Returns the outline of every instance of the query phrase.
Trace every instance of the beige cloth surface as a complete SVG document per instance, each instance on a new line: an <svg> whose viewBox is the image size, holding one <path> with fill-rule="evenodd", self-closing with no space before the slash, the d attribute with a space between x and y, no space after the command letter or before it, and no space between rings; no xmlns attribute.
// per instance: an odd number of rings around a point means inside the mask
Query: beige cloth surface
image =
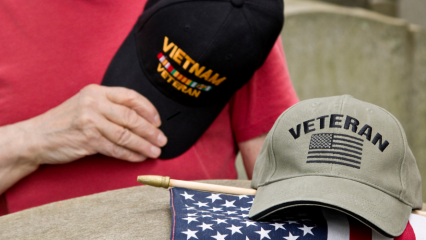
<svg viewBox="0 0 426 240"><path fill-rule="evenodd" d="M169 203L169 190L147 186L140 186L111 191L53 203L0 217L0 239L170 239L171 217ZM211 180L202 182L249 188L251 182L247 180Z"/></svg>

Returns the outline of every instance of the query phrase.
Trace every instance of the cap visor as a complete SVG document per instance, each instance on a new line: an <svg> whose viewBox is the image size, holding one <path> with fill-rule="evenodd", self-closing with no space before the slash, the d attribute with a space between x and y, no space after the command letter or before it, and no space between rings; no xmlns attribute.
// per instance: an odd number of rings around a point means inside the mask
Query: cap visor
<svg viewBox="0 0 426 240"><path fill-rule="evenodd" d="M318 176L307 176L288 179L272 183L258 188L255 199L249 214L249 218L253 220L259 220L266 219L269 214L287 208L304 205L315 205L332 208L341 211L355 218L384 235L395 237L401 235L407 224L409 216L411 212L411 207L386 193L377 189L355 181L341 178Z"/></svg>
<svg viewBox="0 0 426 240"><path fill-rule="evenodd" d="M156 108L159 113L162 122L161 129L168 139L168 143L162 148L162 152L159 158L168 159L179 156L191 147L205 131L219 114L227 103L200 107L192 107L181 104L173 100L165 95L154 86L150 82L142 71L137 54L137 50L134 30L132 30L123 43L114 57L109 66L102 81L102 85L109 86L120 86L135 90L148 99Z"/></svg>

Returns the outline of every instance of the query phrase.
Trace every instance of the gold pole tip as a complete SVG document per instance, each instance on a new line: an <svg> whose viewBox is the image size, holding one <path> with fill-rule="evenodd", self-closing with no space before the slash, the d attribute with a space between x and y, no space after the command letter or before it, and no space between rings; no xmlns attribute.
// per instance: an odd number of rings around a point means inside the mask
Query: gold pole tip
<svg viewBox="0 0 426 240"><path fill-rule="evenodd" d="M142 175L137 177L137 181L140 183L156 187L162 187L167 189L169 187L170 177L166 176L166 177L155 175Z"/></svg>

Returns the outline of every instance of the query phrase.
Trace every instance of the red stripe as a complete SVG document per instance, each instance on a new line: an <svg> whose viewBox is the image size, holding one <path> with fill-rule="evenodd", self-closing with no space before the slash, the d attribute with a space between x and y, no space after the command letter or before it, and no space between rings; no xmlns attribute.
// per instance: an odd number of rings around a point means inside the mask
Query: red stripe
<svg viewBox="0 0 426 240"><path fill-rule="evenodd" d="M400 236L395 238L395 240L414 240L416 239L415 234L411 225L410 222L408 222L406 227L404 231Z"/></svg>
<svg viewBox="0 0 426 240"><path fill-rule="evenodd" d="M163 58L163 53L160 52L157 56L159 60L162 56Z"/></svg>
<svg viewBox="0 0 426 240"><path fill-rule="evenodd" d="M372 232L371 228L368 227L362 223L350 217L348 217L349 223L350 240L371 240L372 238Z"/></svg>
<svg viewBox="0 0 426 240"><path fill-rule="evenodd" d="M175 232L175 225L176 221L175 216L176 216L174 207L173 194L173 190L170 190L171 195L171 199L173 214L173 219L172 234L172 240L174 240Z"/></svg>

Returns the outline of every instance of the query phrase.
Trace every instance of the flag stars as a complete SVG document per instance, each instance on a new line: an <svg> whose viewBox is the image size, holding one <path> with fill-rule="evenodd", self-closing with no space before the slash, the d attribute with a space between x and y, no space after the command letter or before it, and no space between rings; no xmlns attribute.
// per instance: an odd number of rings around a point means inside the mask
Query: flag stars
<svg viewBox="0 0 426 240"><path fill-rule="evenodd" d="M222 198L218 197L221 195L219 194L213 194L210 196L205 198L211 199L212 200L212 204L215 200L222 200Z"/></svg>
<svg viewBox="0 0 426 240"><path fill-rule="evenodd" d="M241 226L236 226L232 225L231 227L225 228L230 230L232 231L231 235L235 234L233 233L238 233L243 234L239 229L243 227Z"/></svg>
<svg viewBox="0 0 426 240"><path fill-rule="evenodd" d="M199 201L197 202L199 203L194 203L194 205L197 205L199 207L208 207L207 203L203 203Z"/></svg>
<svg viewBox="0 0 426 240"><path fill-rule="evenodd" d="M303 225L303 228L297 228L303 231L304 232L303 235L304 237L307 233L308 234L314 235L311 230L313 227L308 227L305 225Z"/></svg>
<svg viewBox="0 0 426 240"><path fill-rule="evenodd" d="M224 200L227 202L224 204L222 204L222 206L229 207L237 207L234 205L235 199L234 201L230 201Z"/></svg>
<svg viewBox="0 0 426 240"><path fill-rule="evenodd" d="M225 238L228 234L221 235L217 230L217 235L210 236L218 240L225 240Z"/></svg>
<svg viewBox="0 0 426 240"><path fill-rule="evenodd" d="M196 232L198 232L198 230L194 231L192 231L189 229L186 231L181 232L187 235L187 240L188 240L193 237L194 238L198 239L197 235L196 237Z"/></svg>
<svg viewBox="0 0 426 240"><path fill-rule="evenodd" d="M248 220L244 221L246 222L241 222L246 224L246 227L251 226L249 225L257 226L256 222Z"/></svg>
<svg viewBox="0 0 426 240"><path fill-rule="evenodd" d="M244 208L240 207L240 211L249 211L250 209L250 207L246 208Z"/></svg>
<svg viewBox="0 0 426 240"><path fill-rule="evenodd" d="M239 196L239 200L241 200L243 198L250 198L246 195L239 195L238 198Z"/></svg>
<svg viewBox="0 0 426 240"><path fill-rule="evenodd" d="M259 231L254 231L259 234L260 234L260 240L262 240L264 238L272 239L269 237L269 232L272 230L264 230L261 226L261 230Z"/></svg>
<svg viewBox="0 0 426 240"><path fill-rule="evenodd" d="M289 232L289 236L287 237L283 237L287 240L295 240L300 236L294 236L290 233L292 232Z"/></svg>
<svg viewBox="0 0 426 240"><path fill-rule="evenodd" d="M233 214L237 214L236 211L227 211L226 213L229 215Z"/></svg>
<svg viewBox="0 0 426 240"><path fill-rule="evenodd" d="M214 224L207 224L203 222L202 225L197 225L197 227L201 227L203 232L205 230L208 229L214 230L210 227Z"/></svg>
<svg viewBox="0 0 426 240"><path fill-rule="evenodd" d="M283 227L283 224L277 223L273 223L275 224L270 224L270 225L275 227L275 231L279 229L287 230Z"/></svg>
<svg viewBox="0 0 426 240"><path fill-rule="evenodd" d="M225 219L220 219L218 218L214 220L211 220L217 222L217 224L223 223L228 224L226 221L228 220Z"/></svg>
<svg viewBox="0 0 426 240"><path fill-rule="evenodd" d="M212 212L222 211L222 208L216 208L214 206L212 209L208 209L214 211Z"/></svg>
<svg viewBox="0 0 426 240"><path fill-rule="evenodd" d="M195 195L191 195L187 194L186 190L184 193L185 194L179 194L185 197L185 200L190 199L194 201L195 201L192 197Z"/></svg>
<svg viewBox="0 0 426 240"><path fill-rule="evenodd" d="M183 219L188 221L188 224L193 221L198 221L197 218L198 217L189 217L187 218L183 218Z"/></svg>
<svg viewBox="0 0 426 240"><path fill-rule="evenodd" d="M242 214L237 216L240 216L244 218L248 217L250 215L248 214Z"/></svg>

